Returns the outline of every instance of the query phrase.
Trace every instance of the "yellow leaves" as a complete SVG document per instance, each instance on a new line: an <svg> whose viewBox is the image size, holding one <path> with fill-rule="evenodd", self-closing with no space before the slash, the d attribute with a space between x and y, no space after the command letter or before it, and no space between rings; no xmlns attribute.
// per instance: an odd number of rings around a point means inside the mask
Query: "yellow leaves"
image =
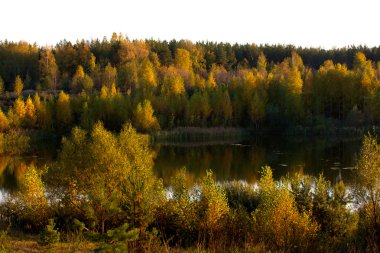
<svg viewBox="0 0 380 253"><path fill-rule="evenodd" d="M140 82L143 87L143 89L147 90L151 90L157 86L157 80L156 75L153 64L147 59L143 61L140 71L139 76L139 78Z"/></svg>
<svg viewBox="0 0 380 253"><path fill-rule="evenodd" d="M25 122L26 126L30 127L31 128L35 127L37 119L37 116L35 107L33 102L29 95L28 97L25 104Z"/></svg>
<svg viewBox="0 0 380 253"><path fill-rule="evenodd" d="M9 129L9 123L8 119L5 115L1 109L0 110L0 132L3 132Z"/></svg>
<svg viewBox="0 0 380 253"><path fill-rule="evenodd" d="M154 113L153 107L151 106L151 102L148 100L144 100L142 104L140 103L138 104L134 114L136 124L137 128L141 130L142 131L151 131L160 129L160 127L157 118L153 115Z"/></svg>
<svg viewBox="0 0 380 253"><path fill-rule="evenodd" d="M190 52L185 49L178 48L176 52L175 59L176 67L185 71L190 71L192 67L192 62L190 56Z"/></svg>
<svg viewBox="0 0 380 253"><path fill-rule="evenodd" d="M56 113L56 117L58 125L61 129L62 129L71 125L70 124L72 120L72 113L71 109L70 96L62 91L59 94L58 99L56 105L57 112Z"/></svg>
<svg viewBox="0 0 380 253"><path fill-rule="evenodd" d="M121 64L131 61L135 59L142 59L148 57L149 53L149 48L147 44L142 40L138 40L131 42L127 40L123 40L122 42L121 40L121 47L119 51L118 52L118 56L119 54Z"/></svg>
<svg viewBox="0 0 380 253"><path fill-rule="evenodd" d="M206 83L206 87L210 89L215 89L217 87L217 83L216 82L214 76L212 72L210 72L210 75L209 73L207 81Z"/></svg>
<svg viewBox="0 0 380 253"><path fill-rule="evenodd" d="M106 86L109 90L111 88L112 84L116 83L117 75L117 71L116 67L112 67L110 63L108 63L104 70L102 80L102 85Z"/></svg>
<svg viewBox="0 0 380 253"><path fill-rule="evenodd" d="M171 67L170 67L165 70L164 71L164 76L161 88L161 93L165 95L171 96L176 95L180 95L185 93L184 81L175 68Z"/></svg>
<svg viewBox="0 0 380 253"><path fill-rule="evenodd" d="M204 219L206 227L212 231L216 229L221 225L220 221L224 216L228 214L229 210L226 194L218 184L214 181L213 176L211 171L208 171L205 177L202 181L201 186L202 189L201 204L203 206L205 213Z"/></svg>
<svg viewBox="0 0 380 253"><path fill-rule="evenodd" d="M260 194L259 192L260 202L258 207L253 213L254 226L257 234L265 240L271 245L275 245L278 249L286 251L294 247L308 247L310 242L315 238L318 230L318 224L311 220L311 216L307 213L300 213L297 209L294 198L286 187L287 186L276 186L272 176L272 171L269 167L265 167L264 166L259 184Z"/></svg>
<svg viewBox="0 0 380 253"><path fill-rule="evenodd" d="M14 93L15 91L16 95L20 96L22 92L24 85L22 81L20 76L18 75L17 75L15 80L13 88L14 88Z"/></svg>

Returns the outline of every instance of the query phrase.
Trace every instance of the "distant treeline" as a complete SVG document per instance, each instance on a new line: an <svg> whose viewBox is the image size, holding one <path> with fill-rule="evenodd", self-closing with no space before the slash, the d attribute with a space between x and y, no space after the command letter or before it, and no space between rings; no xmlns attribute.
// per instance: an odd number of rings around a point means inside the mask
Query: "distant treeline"
<svg viewBox="0 0 380 253"><path fill-rule="evenodd" d="M3 103L3 110L7 111L8 123L17 127L18 121L14 116L24 117L21 100L17 101L19 109L8 111L10 94L27 96L21 91L28 89L43 91L42 105L50 105L43 111L53 122L38 123L38 119L32 119L32 126L37 128L43 125L55 129L54 124L61 122L53 116L60 114L55 105L56 97L47 94L56 93L60 90L72 94L66 100L67 125L60 127L68 130L74 125L82 124L85 119L91 123L102 120L109 129L119 129L124 122L129 121L141 131L151 131L181 127L239 127L260 128L265 127L283 129L297 126L313 128L320 132L327 128L344 126L357 127L379 125L380 121L380 48L355 47L327 50L316 48L302 48L280 45L243 45L223 43L182 41L130 40L114 33L111 39L72 42L62 41L53 48L45 48L23 42L15 43L7 41L0 43L0 92L8 103Z"/></svg>
<svg viewBox="0 0 380 253"><path fill-rule="evenodd" d="M355 54L362 51L370 61L376 62L380 60L380 47L352 46L331 49L298 47L291 45L278 45L234 44L219 42L193 42L186 40L178 40L164 41L150 39L143 41L132 41L142 43L149 54L157 54L160 63L165 66L169 66L175 62L176 53L178 48L186 49L192 54L192 58L196 58L201 66L194 64L194 68L210 70L213 65L223 66L227 70L235 70L242 67L252 68L257 67L257 60L262 51L265 55L270 66L281 62L295 52L302 57L304 65L313 69L317 69L327 60L331 60L335 63L345 64L349 68L353 67ZM106 38L87 41L78 41L74 44L65 40L59 42L51 51L56 59L57 66L61 73L66 73L73 75L78 65L87 66L90 71L91 59L103 68L109 63L113 66L121 66L124 60L120 53L124 49L126 40L123 36L114 34L110 40ZM10 90L16 76L19 75L28 81L29 88L35 88L40 81L41 76L39 62L45 49L37 44L30 44L24 41L14 42L5 40L0 42L0 75Z"/></svg>

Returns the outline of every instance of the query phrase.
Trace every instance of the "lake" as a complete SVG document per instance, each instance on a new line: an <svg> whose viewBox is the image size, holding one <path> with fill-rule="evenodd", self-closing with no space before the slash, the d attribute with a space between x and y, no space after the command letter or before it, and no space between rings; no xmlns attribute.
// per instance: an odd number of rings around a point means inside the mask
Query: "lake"
<svg viewBox="0 0 380 253"><path fill-rule="evenodd" d="M333 182L341 179L349 183L352 178L351 174L361 147L361 139L317 138L287 138L276 136L266 136L264 137L257 137L241 140L227 140L208 142L167 143L163 142L152 144L156 154L154 169L157 176L163 179L165 185L169 184L170 178L181 168L185 167L195 181L204 175L208 169L212 169L218 181L243 180L253 184L259 177L260 168L265 165L271 166L276 179L289 174L300 172L305 174L316 175L322 174ZM56 158L57 145L36 146L32 151L25 155L19 156L0 156L0 191L10 191L17 190L18 180L25 170L27 165L33 164L42 167Z"/></svg>

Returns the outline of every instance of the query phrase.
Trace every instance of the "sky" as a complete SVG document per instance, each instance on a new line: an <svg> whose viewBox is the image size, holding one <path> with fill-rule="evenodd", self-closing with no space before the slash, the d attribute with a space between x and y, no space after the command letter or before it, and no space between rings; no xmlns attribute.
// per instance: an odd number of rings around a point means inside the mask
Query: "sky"
<svg viewBox="0 0 380 253"><path fill-rule="evenodd" d="M213 41L246 44L292 44L296 46L331 48L355 45L380 46L380 16L379 12L380 0L362 0L358 1L344 0L164 0L142 0L136 1L108 0L104 1L88 0L0 0L0 40L18 41L22 40L41 45L54 45L64 39L74 42L78 39L102 39L105 35L109 39L113 32L121 33L132 39L145 39L150 38L163 40L180 39L188 39L194 41Z"/></svg>

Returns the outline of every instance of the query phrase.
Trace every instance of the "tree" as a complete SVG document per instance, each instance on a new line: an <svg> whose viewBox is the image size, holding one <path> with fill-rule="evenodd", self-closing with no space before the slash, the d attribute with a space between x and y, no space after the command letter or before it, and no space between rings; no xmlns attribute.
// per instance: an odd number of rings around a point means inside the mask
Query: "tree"
<svg viewBox="0 0 380 253"><path fill-rule="evenodd" d="M271 249L287 252L296 248L301 251L310 250L311 243L316 237L318 229L318 225L312 220L309 213L305 212L300 213L297 209L293 196L289 192L285 184L284 188L280 186L276 186L272 176L272 170L268 167L264 167L261 176L258 186L259 186L259 205L256 210L252 213L254 229L259 238L258 239L267 243Z"/></svg>
<svg viewBox="0 0 380 253"><path fill-rule="evenodd" d="M20 96L19 99L18 97L14 103L13 108L13 110L8 111L8 117L11 121L13 126L18 127L20 127L24 125L24 120L26 112L25 104L22 98Z"/></svg>
<svg viewBox="0 0 380 253"><path fill-rule="evenodd" d="M22 81L20 76L18 74L15 79L13 89L17 96L20 96L22 92L24 85Z"/></svg>
<svg viewBox="0 0 380 253"><path fill-rule="evenodd" d="M178 48L175 55L175 61L176 67L185 71L190 71L192 67L192 62L190 56L190 52L185 49L184 49Z"/></svg>
<svg viewBox="0 0 380 253"><path fill-rule="evenodd" d="M199 203L201 212L201 219L202 221L201 228L205 230L209 238L210 243L214 243L215 237L220 232L223 227L223 220L227 215L229 213L229 209L225 191L214 181L212 172L208 171L206 175L203 179L201 183L201 194ZM214 247L217 245L213 245Z"/></svg>
<svg viewBox="0 0 380 253"><path fill-rule="evenodd" d="M163 196L160 182L156 180L152 170L153 162L153 154L149 147L148 139L140 135L129 125L124 126L119 135L114 135L105 129L101 123L96 123L89 134L77 127L72 130L71 137L63 140L62 150L59 155L58 163L54 172L59 184L63 186L68 185L73 187L63 187L64 191L61 200L70 200L68 207L78 212L85 217L89 224L94 223L97 230L103 233L112 225L113 221L121 220L126 221L135 228L139 228L142 234L152 220L154 211L159 204Z"/></svg>
<svg viewBox="0 0 380 253"><path fill-rule="evenodd" d="M162 82L161 90L161 94L168 96L179 95L184 94L185 92L184 81L183 79L174 68L170 67L169 68L165 70Z"/></svg>
<svg viewBox="0 0 380 253"><path fill-rule="evenodd" d="M38 231L43 228L46 224L50 215L50 213L48 201L45 195L45 188L41 179L41 175L33 165L29 167L25 168L25 172L20 181L20 190L6 198L5 201L8 212L13 213L14 220L14 224L29 230L30 231Z"/></svg>
<svg viewBox="0 0 380 253"><path fill-rule="evenodd" d="M46 48L41 50L39 63L40 81L41 83L45 89L55 89L57 88L58 78L58 67L55 61L55 58L50 49Z"/></svg>
<svg viewBox="0 0 380 253"><path fill-rule="evenodd" d="M149 100L144 100L142 104L140 103L138 104L134 114L136 126L140 131L147 132L158 130L160 129L160 127L156 117L153 115L154 111Z"/></svg>
<svg viewBox="0 0 380 253"><path fill-rule="evenodd" d="M82 89L88 94L90 94L92 92L94 85L94 83L92 79L89 75L86 74L83 79L82 82Z"/></svg>
<svg viewBox="0 0 380 253"><path fill-rule="evenodd" d="M25 125L29 128L33 128L36 126L37 116L35 107L33 102L29 95L25 103L25 117L24 122L25 120Z"/></svg>
<svg viewBox="0 0 380 253"><path fill-rule="evenodd" d="M253 96L249 104L249 115L251 122L251 124L257 126L262 122L265 117L265 104L262 97L261 99L258 91L257 91L255 92L254 92Z"/></svg>
<svg viewBox="0 0 380 253"><path fill-rule="evenodd" d="M4 94L5 91L4 82L3 80L0 75L0 96Z"/></svg>
<svg viewBox="0 0 380 253"><path fill-rule="evenodd" d="M79 65L72 79L71 88L73 90L79 92L82 88L82 82L85 76L85 73L83 67L80 65Z"/></svg>
<svg viewBox="0 0 380 253"><path fill-rule="evenodd" d="M104 85L110 89L112 85L112 84L116 84L117 76L117 70L114 66L113 68L109 62L106 67L104 69L102 80L102 85Z"/></svg>
<svg viewBox="0 0 380 253"><path fill-rule="evenodd" d="M57 125L60 130L66 130L70 128L71 127L72 117L72 111L71 107L70 96L62 91L59 94L58 99L56 105L56 115Z"/></svg>
<svg viewBox="0 0 380 253"><path fill-rule="evenodd" d="M0 110L0 132L4 132L9 129L9 123L8 119L1 109Z"/></svg>
<svg viewBox="0 0 380 253"><path fill-rule="evenodd" d="M369 248L375 253L378 249L378 242L380 235L380 214L379 210L380 206L380 180L379 176L380 170L380 147L375 136L368 134L364 138L357 166L357 180L356 195L358 199L363 206L364 220L368 240Z"/></svg>
<svg viewBox="0 0 380 253"><path fill-rule="evenodd" d="M147 59L142 62L141 67L139 73L139 80L140 86L139 88L143 91L142 95L146 96L145 97L149 96L153 94L157 85L157 79L153 64Z"/></svg>
<svg viewBox="0 0 380 253"><path fill-rule="evenodd" d="M257 70L263 79L266 79L267 75L267 60L263 52L260 52L260 54L257 61Z"/></svg>

